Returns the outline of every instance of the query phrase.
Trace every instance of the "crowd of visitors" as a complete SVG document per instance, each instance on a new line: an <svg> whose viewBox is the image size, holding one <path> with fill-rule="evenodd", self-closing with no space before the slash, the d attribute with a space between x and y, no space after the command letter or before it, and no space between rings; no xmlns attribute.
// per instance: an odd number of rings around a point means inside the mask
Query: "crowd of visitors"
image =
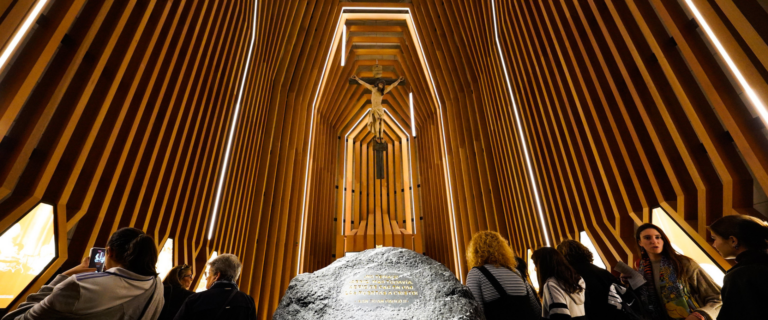
<svg viewBox="0 0 768 320"><path fill-rule="evenodd" d="M589 249L576 240L565 240L555 248L544 247L534 251L531 257L540 287L536 296L526 273L518 266L523 260L514 254L507 241L497 232L483 231L475 234L467 249L468 266L467 285L475 298L479 302L487 320L504 319L675 320L703 320L766 319L763 303L768 302L768 223L754 217L743 215L731 215L717 220L709 227L715 249L726 259L735 260L736 264L726 273L722 289L696 261L677 252L662 229L650 223L641 225L636 232L636 240L640 253L633 269L624 265L629 271L617 278L614 274L593 264L594 258Z"/></svg>
<svg viewBox="0 0 768 320"><path fill-rule="evenodd" d="M470 268L466 284L477 301L487 320L508 319L673 320L705 320L766 319L763 303L768 302L768 222L746 215L730 215L717 220L709 227L715 249L726 259L735 260L736 264L726 273L722 289L694 259L677 252L662 229L650 223L643 224L636 231L635 236L640 253L633 270L625 264L619 263L625 268L619 279L610 272L593 264L594 258L589 249L576 240L564 240L556 248L544 247L534 251L529 262L535 266L538 291L533 286L524 260L515 254L508 242L498 232L486 231L475 233L467 248L467 261ZM156 268L158 253L153 238L136 228L124 228L113 233L107 243L104 273L89 267L89 258L83 259L81 264L60 274L1 320L65 319L135 319L140 320L171 319L256 319L255 302L249 295L239 291L237 283L243 265L234 254L223 254L210 261L205 275L206 291L196 293L190 291L194 276L192 267L185 264L174 267L161 283Z"/></svg>

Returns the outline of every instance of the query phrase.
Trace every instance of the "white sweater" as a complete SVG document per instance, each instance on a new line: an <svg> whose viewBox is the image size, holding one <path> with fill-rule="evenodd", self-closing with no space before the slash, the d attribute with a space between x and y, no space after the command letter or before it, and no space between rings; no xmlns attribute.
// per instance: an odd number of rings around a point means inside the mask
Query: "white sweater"
<svg viewBox="0 0 768 320"><path fill-rule="evenodd" d="M26 301L20 305L18 309L6 315L3 320L13 319L18 320L49 319L117 319L133 320L138 318L150 297L153 298L141 320L153 320L158 318L164 304L163 291L163 286L158 277L142 276L122 268L112 268L102 273L84 273L73 276L59 275L49 284L42 287L39 292L28 296Z"/></svg>
<svg viewBox="0 0 768 320"><path fill-rule="evenodd" d="M545 319L557 318L562 319L585 319L585 289L578 293L569 294L565 292L557 281L553 278L549 278L542 288L543 291L542 316ZM586 288L584 280L580 279L579 284L582 288Z"/></svg>

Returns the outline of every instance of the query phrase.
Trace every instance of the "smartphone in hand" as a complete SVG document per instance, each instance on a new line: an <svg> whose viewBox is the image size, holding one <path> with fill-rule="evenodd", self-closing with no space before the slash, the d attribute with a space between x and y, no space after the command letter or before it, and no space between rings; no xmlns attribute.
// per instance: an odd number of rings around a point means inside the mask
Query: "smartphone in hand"
<svg viewBox="0 0 768 320"><path fill-rule="evenodd" d="M89 268L96 268L96 272L103 272L105 262L106 254L106 249L104 248L93 247L90 251L89 262Z"/></svg>

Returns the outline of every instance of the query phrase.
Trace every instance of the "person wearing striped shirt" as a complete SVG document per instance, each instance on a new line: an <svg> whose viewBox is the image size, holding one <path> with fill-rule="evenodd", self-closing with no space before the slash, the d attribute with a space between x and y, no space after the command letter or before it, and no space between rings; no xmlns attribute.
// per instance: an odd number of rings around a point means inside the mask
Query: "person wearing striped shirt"
<svg viewBox="0 0 768 320"><path fill-rule="evenodd" d="M542 318L547 319L559 320L564 319L576 319L583 320L588 319L585 310L585 282L569 264L563 255L559 253L556 249L548 247L543 247L533 252L532 259L537 271L538 280L541 285L539 294L542 299Z"/></svg>
<svg viewBox="0 0 768 320"><path fill-rule="evenodd" d="M468 264L471 269L467 276L467 285L481 308L487 320L504 319L539 319L541 308L534 291L515 268L516 264L514 254L504 238L500 234L490 231L483 231L474 235L467 249Z"/></svg>

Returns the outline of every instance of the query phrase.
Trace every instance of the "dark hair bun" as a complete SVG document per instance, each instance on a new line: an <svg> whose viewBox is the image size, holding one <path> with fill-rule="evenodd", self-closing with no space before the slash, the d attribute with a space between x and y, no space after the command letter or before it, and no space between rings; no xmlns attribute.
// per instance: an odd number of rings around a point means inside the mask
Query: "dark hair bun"
<svg viewBox="0 0 768 320"><path fill-rule="evenodd" d="M146 234L141 230L134 228L123 228L113 233L107 245L115 252L114 258L117 262L122 264L125 269L138 274L148 276L157 276L156 267L158 253L156 245L152 237Z"/></svg>

